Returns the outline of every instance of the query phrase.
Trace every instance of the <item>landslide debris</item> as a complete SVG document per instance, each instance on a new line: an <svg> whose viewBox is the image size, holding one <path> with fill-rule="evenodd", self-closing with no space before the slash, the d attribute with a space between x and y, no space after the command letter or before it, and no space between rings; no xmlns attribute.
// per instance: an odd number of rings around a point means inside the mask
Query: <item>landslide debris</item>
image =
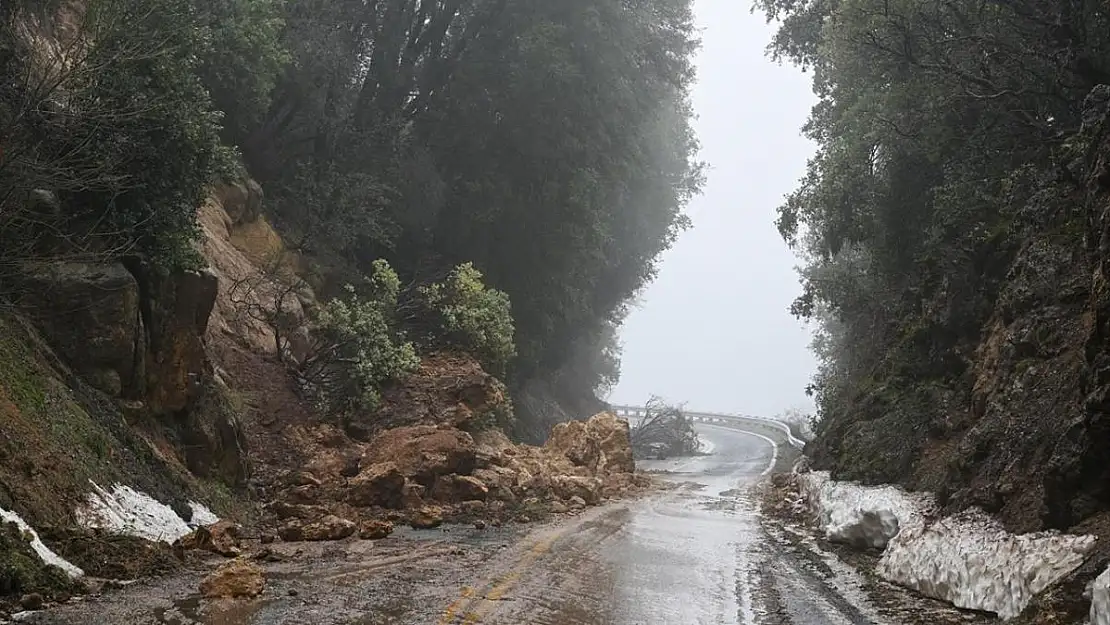
<svg viewBox="0 0 1110 625"><path fill-rule="evenodd" d="M382 537L392 530L385 520L402 520L416 529L430 529L445 522L528 521L553 512L564 513L634 493L649 485L648 478L634 472L627 423L606 412L583 421L558 424L544 447L512 443L500 430L490 429L473 434L457 427L458 408L446 404L439 424L405 425L383 430L364 443L351 439L342 447L324 449L304 470L285 474L276 497L264 507L282 540L338 540L358 532L365 537ZM359 472L349 476L348 463L339 461L357 449Z"/></svg>

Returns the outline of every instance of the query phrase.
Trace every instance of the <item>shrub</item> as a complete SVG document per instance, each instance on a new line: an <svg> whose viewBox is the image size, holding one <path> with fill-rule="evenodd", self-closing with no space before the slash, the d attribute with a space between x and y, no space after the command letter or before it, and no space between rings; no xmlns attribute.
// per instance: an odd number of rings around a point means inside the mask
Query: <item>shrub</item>
<svg viewBox="0 0 1110 625"><path fill-rule="evenodd" d="M316 318L315 344L310 355L300 367L301 382L326 411L346 418L356 412L376 410L380 401L380 389L385 383L417 368L420 362L414 347L397 328L395 317L400 286L398 277L385 260L376 260L364 294L360 294L353 286L347 285L345 297L332 299L320 308Z"/></svg>
<svg viewBox="0 0 1110 625"><path fill-rule="evenodd" d="M434 340L446 345L459 348L474 355L488 371L501 376L516 353L514 341L514 326L510 302L506 293L487 287L483 282L483 275L469 262L455 268L444 281L420 287L418 293L427 313L434 321L432 333Z"/></svg>

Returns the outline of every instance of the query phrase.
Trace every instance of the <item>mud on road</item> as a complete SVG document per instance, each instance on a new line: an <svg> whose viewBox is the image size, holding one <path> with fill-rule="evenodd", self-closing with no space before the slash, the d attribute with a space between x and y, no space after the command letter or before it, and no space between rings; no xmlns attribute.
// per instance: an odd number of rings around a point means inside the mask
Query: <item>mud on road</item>
<svg viewBox="0 0 1110 625"><path fill-rule="evenodd" d="M200 580L216 561L205 563L184 574L135 584L125 589L32 615L26 622L44 625L112 624L117 625L453 625L468 624L507 625L832 625L984 622L976 617L922 600L860 574L836 554L825 550L803 530L760 516L760 489L770 468L788 466L791 459L767 434L700 426L713 451L707 456L646 463L668 486L640 500L614 502L545 523L482 529L454 525L435 530L399 530L384 540L253 545L253 551L270 550L259 562L267 572L267 589L259 600L202 601L196 593Z"/></svg>

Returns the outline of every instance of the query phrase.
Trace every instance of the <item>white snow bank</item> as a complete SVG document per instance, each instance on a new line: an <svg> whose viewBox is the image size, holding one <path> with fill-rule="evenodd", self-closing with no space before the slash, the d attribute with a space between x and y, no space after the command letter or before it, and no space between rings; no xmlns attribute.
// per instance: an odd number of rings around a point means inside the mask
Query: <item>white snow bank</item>
<svg viewBox="0 0 1110 625"><path fill-rule="evenodd" d="M891 542L879 563L878 573L886 579L914 589L925 595L948 601L959 607L994 612L1005 620L1017 617L1033 597L1079 567L1095 543L1095 537L1067 535L1047 532L1018 535L1010 534L996 521L980 510L971 509L932 524L902 533Z"/></svg>
<svg viewBox="0 0 1110 625"><path fill-rule="evenodd" d="M1047 532L1019 535L1009 533L982 511L974 509L933 522L929 521L935 507L931 496L909 493L892 486L869 487L830 480L827 472L812 472L801 476L802 492L830 540L865 546L885 547L876 572L883 578L962 608L994 612L1006 621L1020 614L1034 596L1076 569L1094 545L1095 537L1065 535Z"/></svg>
<svg viewBox="0 0 1110 625"><path fill-rule="evenodd" d="M79 568L56 554L43 543L36 532L16 513L0 508L0 520L4 523L15 523L23 533L30 535L31 539L30 543L32 548L43 562L59 567L71 577L75 578L83 576L84 572Z"/></svg>
<svg viewBox="0 0 1110 625"><path fill-rule="evenodd" d="M190 502L193 518L187 523L168 506L143 493L121 484L115 484L110 492L93 483L93 492L89 494L86 505L76 511L78 523L85 527L103 529L111 532L170 543L187 534L198 526L215 523L219 520L208 508L196 502Z"/></svg>
<svg viewBox="0 0 1110 625"><path fill-rule="evenodd" d="M1110 625L1110 566L1105 571L1098 576L1094 581L1091 590L1091 605L1089 615L1090 625Z"/></svg>
<svg viewBox="0 0 1110 625"><path fill-rule="evenodd" d="M802 489L811 509L817 516L818 524L830 541L845 543L855 547L883 549L902 528L923 526L925 522L924 514L932 511L933 505L932 498L924 495L911 494L892 486L862 487L855 484L830 480L828 472L810 472L802 477Z"/></svg>

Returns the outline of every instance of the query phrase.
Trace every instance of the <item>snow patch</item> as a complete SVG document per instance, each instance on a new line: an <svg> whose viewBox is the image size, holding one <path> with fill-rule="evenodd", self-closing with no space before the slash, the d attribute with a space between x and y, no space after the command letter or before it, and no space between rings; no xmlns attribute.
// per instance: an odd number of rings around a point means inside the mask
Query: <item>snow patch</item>
<svg viewBox="0 0 1110 625"><path fill-rule="evenodd" d="M1094 537L1044 532L1020 535L1009 534L998 522L976 508L936 521L930 521L936 509L932 495L908 493L894 486L869 487L851 483L831 481L827 472L811 472L801 476L802 493L829 540L864 547L884 548L876 571L885 579L962 608L993 612L1006 621L1021 613L1033 597L1079 567L1096 542ZM1103 584L1105 603L1110 609L1110 571ZM1093 625L1102 625L1092 617Z"/></svg>
<svg viewBox="0 0 1110 625"><path fill-rule="evenodd" d="M1094 580L1091 591L1091 605L1089 615L1090 625L1110 625L1110 566Z"/></svg>
<svg viewBox="0 0 1110 625"><path fill-rule="evenodd" d="M32 548L43 562L47 564L57 566L67 573L72 578L82 577L84 573L81 569L56 554L43 543L35 530L31 527L16 513L0 508L0 521L7 523L15 523L23 533L30 535L31 539L30 543Z"/></svg>
<svg viewBox="0 0 1110 625"><path fill-rule="evenodd" d="M192 516L188 524L194 529L197 527L211 525L219 522L219 518L207 507L197 502L188 502L192 512Z"/></svg>
<svg viewBox="0 0 1110 625"><path fill-rule="evenodd" d="M805 475L802 480L803 494L816 514L819 526L830 541L844 543L859 548L883 549L904 528L922 527L925 523L925 514L931 512L935 506L931 497L907 493L893 486L861 487L851 483L832 481L827 472L812 472Z"/></svg>
<svg viewBox="0 0 1110 625"><path fill-rule="evenodd" d="M76 511L78 523L86 528L97 528L119 534L134 536L150 540L171 543L201 525L209 525L219 520L208 508L196 502L189 502L192 513L190 522L186 522L171 508L146 494L121 484L115 484L110 492L92 482L93 492L88 495L86 505Z"/></svg>

